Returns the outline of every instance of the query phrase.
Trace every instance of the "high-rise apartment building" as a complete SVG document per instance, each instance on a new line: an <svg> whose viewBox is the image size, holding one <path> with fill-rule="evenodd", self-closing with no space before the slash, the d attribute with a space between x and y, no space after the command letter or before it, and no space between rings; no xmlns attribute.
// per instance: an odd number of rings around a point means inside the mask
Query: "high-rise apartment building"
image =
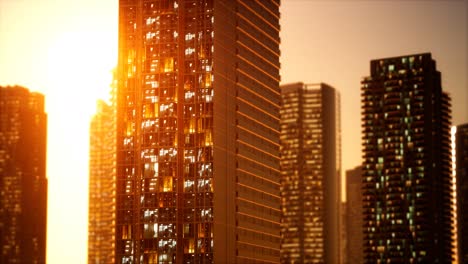
<svg viewBox="0 0 468 264"><path fill-rule="evenodd" d="M362 196L362 192L361 188L362 184L362 167L360 166L346 171L346 218L345 222L346 230L346 253L347 259L346 263L364 263L363 254L363 219Z"/></svg>
<svg viewBox="0 0 468 264"><path fill-rule="evenodd" d="M459 263L468 263L468 213L466 209L468 206L468 123L466 123L455 127L455 165L457 192L457 205L458 239Z"/></svg>
<svg viewBox="0 0 468 264"><path fill-rule="evenodd" d="M115 200L116 142L115 133L116 129L115 116L115 105L99 100L97 106L97 112L92 119L90 126L90 148L89 171L89 192L88 235L88 264L95 264L114 263L115 245Z"/></svg>
<svg viewBox="0 0 468 264"><path fill-rule="evenodd" d="M453 201L450 152L450 132L451 114L450 97L441 89L441 76L430 53L372 60L370 64L370 76L363 79L361 89L363 141L363 169L364 255L365 263L392 262L412 262L425 263L450 262L453 256Z"/></svg>
<svg viewBox="0 0 468 264"><path fill-rule="evenodd" d="M341 201L340 194L340 168L341 158L340 139L339 94L335 89L323 83L313 84L294 83L281 86L282 102L281 119L281 193L283 214L281 228L282 239L281 246L281 263L340 263L340 234L339 230Z"/></svg>
<svg viewBox="0 0 468 264"><path fill-rule="evenodd" d="M46 251L47 192L46 163L46 134L47 116L44 110L44 95L32 92L25 88L17 86L8 87L0 87L0 263L45 263Z"/></svg>
<svg viewBox="0 0 468 264"><path fill-rule="evenodd" d="M279 85L279 0L254 1L236 0L120 0L119 13L119 46L117 108L116 263L279 263L280 231L279 109L281 99Z"/></svg>

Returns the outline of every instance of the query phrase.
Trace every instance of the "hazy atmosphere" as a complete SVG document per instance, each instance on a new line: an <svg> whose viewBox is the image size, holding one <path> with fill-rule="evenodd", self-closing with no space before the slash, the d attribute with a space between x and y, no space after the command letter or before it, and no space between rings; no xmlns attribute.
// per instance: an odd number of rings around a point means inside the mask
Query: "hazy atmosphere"
<svg viewBox="0 0 468 264"><path fill-rule="evenodd" d="M86 0L78 1L56 0L0 0L0 86L21 85L45 95L48 129L47 175L49 182L47 256L48 263L86 263L87 240L89 121L95 110L96 99L107 97L117 56L118 0ZM370 74L370 60L409 54L430 52L442 76L443 89L452 95L452 124L456 125L468 122L468 42L468 1L342 1L282 0L281 5L281 84L294 82L315 83L324 82L336 88L341 93L342 172L361 164L360 80Z"/></svg>

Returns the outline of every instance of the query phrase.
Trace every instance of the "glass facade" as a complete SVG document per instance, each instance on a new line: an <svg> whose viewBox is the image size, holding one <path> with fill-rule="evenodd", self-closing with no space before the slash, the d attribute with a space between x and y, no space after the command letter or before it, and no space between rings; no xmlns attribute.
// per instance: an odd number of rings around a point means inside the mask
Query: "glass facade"
<svg viewBox="0 0 468 264"><path fill-rule="evenodd" d="M0 87L0 263L45 263L46 255L47 197L47 179L45 174L46 166L46 138L47 116L44 110L44 96L38 93L30 92L25 88L17 86Z"/></svg>
<svg viewBox="0 0 468 264"><path fill-rule="evenodd" d="M117 162L116 263L227 263L279 258L279 232L276 227L279 223L279 157L278 130L279 118L279 2L232 1L120 0L119 29L119 86L117 94ZM267 230L255 230L259 225ZM260 180L257 187L252 184Z"/></svg>
<svg viewBox="0 0 468 264"><path fill-rule="evenodd" d="M436 65L430 54L426 53L371 61L371 76L363 79L361 89L363 141L363 173L362 177L364 221L364 257L366 263L390 262L445 262L451 260L453 251L452 245L453 221L450 149L450 98L441 89L440 73L436 69Z"/></svg>
<svg viewBox="0 0 468 264"><path fill-rule="evenodd" d="M340 254L339 241L339 222L341 201L340 194L340 123L338 111L339 107L339 94L330 86L323 84L308 84L296 83L282 86L281 131L281 174L282 178L281 191L283 216L282 221L281 263L338 263Z"/></svg>
<svg viewBox="0 0 468 264"><path fill-rule="evenodd" d="M213 117L213 33L214 14L212 1L120 1L121 37L125 37L123 44L126 48L120 50L120 59L124 88L119 91L119 106L121 122L119 144L123 160L119 160L118 173L118 253L121 263L138 262L133 256L140 256L139 262L150 263L174 263L178 250L189 259L213 262L213 141L212 137Z"/></svg>

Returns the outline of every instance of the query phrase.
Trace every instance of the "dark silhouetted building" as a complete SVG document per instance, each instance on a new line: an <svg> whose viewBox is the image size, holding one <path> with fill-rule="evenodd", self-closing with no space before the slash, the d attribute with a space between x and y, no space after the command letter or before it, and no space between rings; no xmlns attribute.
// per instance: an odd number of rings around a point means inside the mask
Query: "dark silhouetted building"
<svg viewBox="0 0 468 264"><path fill-rule="evenodd" d="M313 84L294 83L281 86L282 99L281 118L281 186L282 208L283 214L281 226L282 241L281 246L281 263L340 263L340 234L339 230L341 201L340 194L340 164L341 160L340 143L339 94L335 89L323 83Z"/></svg>
<svg viewBox="0 0 468 264"><path fill-rule="evenodd" d="M279 263L280 253L280 216L279 110L281 98L279 84L279 0L254 1L228 0L165 0L161 1L119 0L119 44L117 108L116 255L116 263Z"/></svg>
<svg viewBox="0 0 468 264"><path fill-rule="evenodd" d="M115 133L116 129L115 116L115 105L109 104L101 100L97 103L97 112L92 119L90 126L90 148L89 171L89 191L88 234L88 264L97 264L114 263L115 245L115 182L116 160L116 148Z"/></svg>
<svg viewBox="0 0 468 264"><path fill-rule="evenodd" d="M32 92L25 88L17 86L8 87L0 87L0 263L45 263L46 253L47 192L46 163L46 136L47 116L44 110L44 95Z"/></svg>
<svg viewBox="0 0 468 264"><path fill-rule="evenodd" d="M468 263L468 214L467 210L468 206L468 123L462 125L456 126L455 135L455 158L456 170L457 194L457 198L458 236L459 263Z"/></svg>
<svg viewBox="0 0 468 264"><path fill-rule="evenodd" d="M370 64L370 76L363 79L361 88L363 141L363 166L362 170L364 226L364 257L366 263L391 262L403 262L432 263L451 262L454 253L453 242L453 224L454 220L450 149L451 104L449 96L441 89L441 75L436 68L436 63L429 53L404 56L372 60Z"/></svg>
<svg viewBox="0 0 468 264"><path fill-rule="evenodd" d="M346 263L364 263L363 254L363 225L362 192L361 188L362 184L362 166L346 171L346 218L345 222L346 228L346 256L347 258Z"/></svg>

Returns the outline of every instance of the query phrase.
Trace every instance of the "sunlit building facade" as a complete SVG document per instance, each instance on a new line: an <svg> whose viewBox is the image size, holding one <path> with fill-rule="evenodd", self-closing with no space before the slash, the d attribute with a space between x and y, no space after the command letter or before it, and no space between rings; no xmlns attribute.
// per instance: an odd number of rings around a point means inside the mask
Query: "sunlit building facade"
<svg viewBox="0 0 468 264"><path fill-rule="evenodd" d="M117 132L116 263L279 263L280 233L279 108L281 99L279 85L279 0L254 1L234 0L119 0L119 83L117 95Z"/></svg>
<svg viewBox="0 0 468 264"><path fill-rule="evenodd" d="M466 209L468 206L468 123L456 126L454 130L455 142L455 166L457 190L457 194L458 238L459 263L468 263L468 213Z"/></svg>
<svg viewBox="0 0 468 264"><path fill-rule="evenodd" d="M346 171L346 218L345 222L346 230L346 255L347 259L346 263L363 263L363 224L362 191L361 189L362 185L362 170L361 166L356 167L356 168Z"/></svg>
<svg viewBox="0 0 468 264"><path fill-rule="evenodd" d="M97 104L97 112L93 117L90 126L90 148L89 171L89 200L88 223L88 264L95 264L114 263L115 245L115 194L116 150L116 136L115 138L116 124L115 120L116 112L115 105L99 100Z"/></svg>
<svg viewBox="0 0 468 264"><path fill-rule="evenodd" d="M44 110L44 95L32 92L25 88L17 86L8 86L0 88L0 263L45 263L46 252L47 190L46 165L46 136L47 116Z"/></svg>
<svg viewBox="0 0 468 264"><path fill-rule="evenodd" d="M281 186L282 208L283 214L281 228L282 239L281 248L281 263L340 263L340 219L341 215L340 180L340 167L341 167L339 94L335 89L323 83L313 84L294 83L281 86L282 99L281 118Z"/></svg>
<svg viewBox="0 0 468 264"><path fill-rule="evenodd" d="M454 252L453 229L454 213L452 205L453 200L450 153L451 106L449 96L441 89L441 75L436 68L436 63L429 53L405 56L372 60L370 64L370 76L363 79L361 87L363 148L363 175L364 253L365 263L392 262L442 263L451 262Z"/></svg>

